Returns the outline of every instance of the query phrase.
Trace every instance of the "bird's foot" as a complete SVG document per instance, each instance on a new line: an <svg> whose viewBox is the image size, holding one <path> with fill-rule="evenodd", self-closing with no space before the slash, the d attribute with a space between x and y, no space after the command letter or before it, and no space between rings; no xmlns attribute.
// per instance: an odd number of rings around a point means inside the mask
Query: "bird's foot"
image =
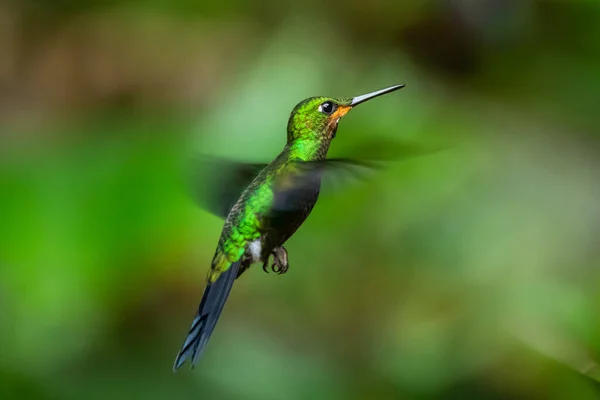
<svg viewBox="0 0 600 400"><path fill-rule="evenodd" d="M287 251L283 246L273 248L273 263L271 266L271 270L276 273L280 275L286 273L289 268L288 256ZM267 268L268 260L263 264L263 271L268 272Z"/></svg>
<svg viewBox="0 0 600 400"><path fill-rule="evenodd" d="M271 267L272 271L278 274L283 274L287 272L289 268L288 254L286 249L282 246L275 248L273 252L273 259L274 263Z"/></svg>

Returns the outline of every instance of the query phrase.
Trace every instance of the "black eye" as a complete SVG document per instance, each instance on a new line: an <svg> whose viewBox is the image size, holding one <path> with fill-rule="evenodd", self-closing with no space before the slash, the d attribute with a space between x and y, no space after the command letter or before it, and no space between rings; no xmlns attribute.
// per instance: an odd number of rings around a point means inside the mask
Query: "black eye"
<svg viewBox="0 0 600 400"><path fill-rule="evenodd" d="M333 113L337 107L334 103L328 101L323 103L319 106L319 111L325 114L329 115Z"/></svg>

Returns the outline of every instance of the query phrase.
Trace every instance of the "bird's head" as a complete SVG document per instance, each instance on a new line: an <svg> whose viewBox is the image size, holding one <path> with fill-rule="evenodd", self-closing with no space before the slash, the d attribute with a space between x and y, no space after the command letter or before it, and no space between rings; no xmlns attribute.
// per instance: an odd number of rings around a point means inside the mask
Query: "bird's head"
<svg viewBox="0 0 600 400"><path fill-rule="evenodd" d="M288 143L298 140L332 140L335 136L339 122L344 115L354 107L373 98L389 93L404 87L404 85L396 85L391 87L363 95L350 98L312 97L299 103L292 111L288 123Z"/></svg>

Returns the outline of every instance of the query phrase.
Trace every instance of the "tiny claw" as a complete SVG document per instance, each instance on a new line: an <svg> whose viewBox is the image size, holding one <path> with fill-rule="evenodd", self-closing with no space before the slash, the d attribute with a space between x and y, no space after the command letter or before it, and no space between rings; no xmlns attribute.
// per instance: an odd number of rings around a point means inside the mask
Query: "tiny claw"
<svg viewBox="0 0 600 400"><path fill-rule="evenodd" d="M268 266L268 263L264 263L262 268L265 273L269 273L267 266Z"/></svg>
<svg viewBox="0 0 600 400"><path fill-rule="evenodd" d="M278 247L273 250L273 265L271 266L271 270L279 275L281 275L287 272L289 267L287 255L287 251L282 247Z"/></svg>
<svg viewBox="0 0 600 400"><path fill-rule="evenodd" d="M272 263L271 269L274 273L278 274L280 273L280 269L278 264L274 263L273 265Z"/></svg>
<svg viewBox="0 0 600 400"><path fill-rule="evenodd" d="M288 268L288 266L286 265L282 265L280 269L280 274L283 274L287 272Z"/></svg>
<svg viewBox="0 0 600 400"><path fill-rule="evenodd" d="M276 274L281 275L287 271L287 270L286 266L278 262L277 262L273 264L271 268L273 272L278 273Z"/></svg>

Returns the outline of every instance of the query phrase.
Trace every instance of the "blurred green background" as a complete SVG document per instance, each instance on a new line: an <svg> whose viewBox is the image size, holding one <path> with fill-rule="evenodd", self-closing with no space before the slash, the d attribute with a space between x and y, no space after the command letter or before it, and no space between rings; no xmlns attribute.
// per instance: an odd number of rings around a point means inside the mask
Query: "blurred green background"
<svg viewBox="0 0 600 400"><path fill-rule="evenodd" d="M595 399L599 392L600 316L600 5L597 1L487 0L358 1L178 0L129 1L5 0L0 1L0 382L2 398L47 399ZM184 165L196 152L246 160L269 161L284 147L286 119L296 102L313 95L352 96L404 82L406 89L359 107L343 120L330 154L381 138L429 145L447 144L447 150L398 162L365 183L323 195L308 221L287 244L292 267L285 276L267 275L255 266L237 282L202 360L194 371L171 372L172 363L190 325L223 222L195 206L184 188Z"/></svg>

